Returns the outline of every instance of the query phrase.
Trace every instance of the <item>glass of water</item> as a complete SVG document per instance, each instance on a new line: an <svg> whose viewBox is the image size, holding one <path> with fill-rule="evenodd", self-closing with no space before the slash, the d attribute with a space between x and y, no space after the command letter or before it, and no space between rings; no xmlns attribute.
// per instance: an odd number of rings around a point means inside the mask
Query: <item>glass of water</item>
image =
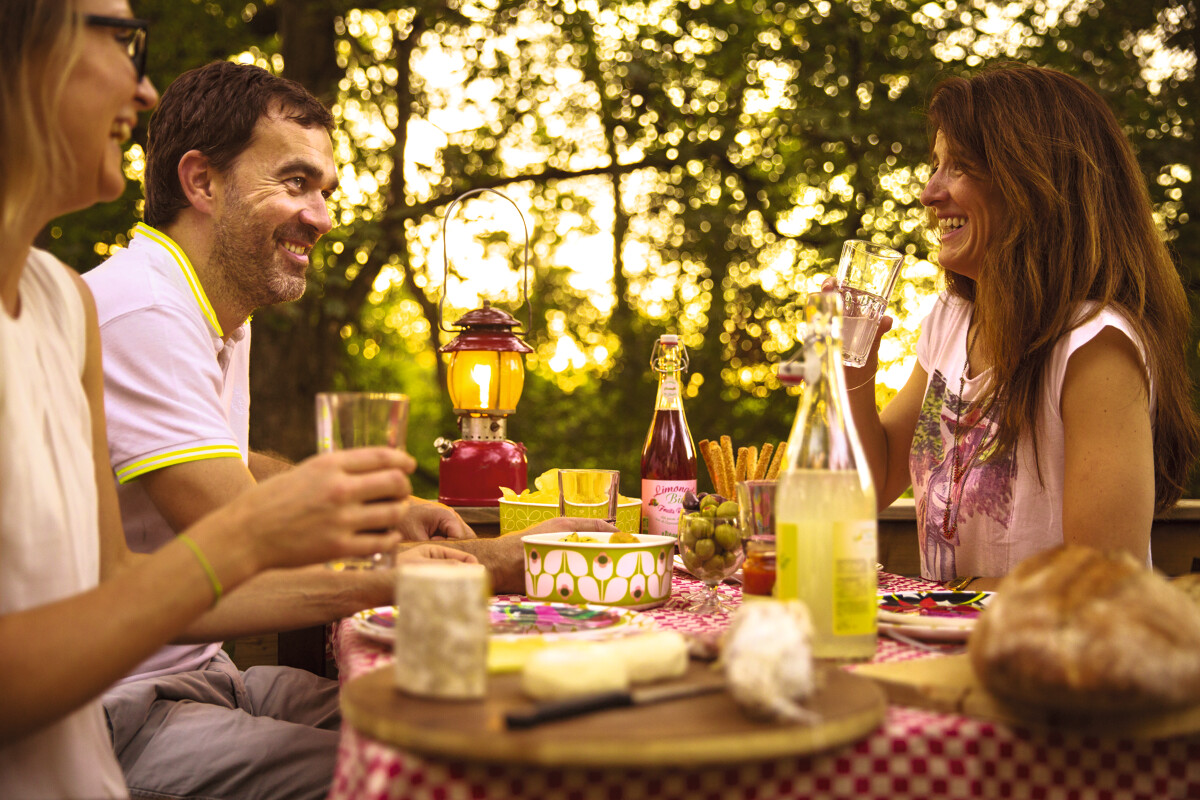
<svg viewBox="0 0 1200 800"><path fill-rule="evenodd" d="M404 394L359 392L325 392L316 394L316 420L317 450L321 453L358 447L383 446L405 450L409 405L409 398ZM329 567L336 570L372 569L378 566L390 566L390 556L377 554L366 558L351 557L328 563ZM385 529L363 533L387 533Z"/></svg>
<svg viewBox="0 0 1200 800"><path fill-rule="evenodd" d="M842 343L843 361L847 366L860 367L865 364L878 327L899 274L904 258L901 252L863 240L847 240L843 246L837 273L837 287L843 299Z"/></svg>

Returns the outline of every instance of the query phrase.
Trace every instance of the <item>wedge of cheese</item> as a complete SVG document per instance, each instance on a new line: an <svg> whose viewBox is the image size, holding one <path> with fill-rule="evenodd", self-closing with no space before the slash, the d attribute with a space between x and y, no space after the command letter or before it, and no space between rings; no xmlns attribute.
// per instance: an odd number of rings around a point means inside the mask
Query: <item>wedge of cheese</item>
<svg viewBox="0 0 1200 800"><path fill-rule="evenodd" d="M681 676L687 671L688 655L684 636L676 632L648 632L595 643L567 643L550 645L532 654L525 664L522 675L522 690L531 697L540 700L561 699L585 694L628 689L631 683L645 683Z"/></svg>
<svg viewBox="0 0 1200 800"><path fill-rule="evenodd" d="M687 671L689 654L686 640L680 633L673 631L654 631L610 640L605 644L614 650L616 657L625 664L631 683L648 683L682 676Z"/></svg>
<svg viewBox="0 0 1200 800"><path fill-rule="evenodd" d="M606 643L570 643L549 646L536 652L527 660L522 673L522 690L532 698L540 700L558 699L593 693L628 689L630 684L629 674L624 664Z"/></svg>

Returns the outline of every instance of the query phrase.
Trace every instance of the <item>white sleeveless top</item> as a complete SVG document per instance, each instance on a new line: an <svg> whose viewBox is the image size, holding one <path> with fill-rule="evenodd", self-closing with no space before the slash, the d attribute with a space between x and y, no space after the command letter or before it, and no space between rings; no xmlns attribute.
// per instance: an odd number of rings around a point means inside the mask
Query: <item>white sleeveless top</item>
<svg viewBox="0 0 1200 800"><path fill-rule="evenodd" d="M81 381L86 355L86 326L83 302L64 265L43 251L32 250L19 283L20 311L15 320L0 307L0 615L44 605L95 587L99 579L99 531L89 408ZM96 700L53 724L0 749L0 796L33 800L37 798L97 798L128 797L121 771L115 758L100 701ZM4 647L20 647L20 642L4 642ZM79 658L78 654L62 653L61 658Z"/></svg>
<svg viewBox="0 0 1200 800"><path fill-rule="evenodd" d="M1109 326L1127 335L1146 364L1145 349L1128 320L1115 308L1104 308L1061 338L1052 351L1041 392L1038 423L1040 470L1029 434L1023 431L1013 449L1000 457L989 443L997 424L992 414L983 415L970 407L988 386L990 369L971 378L965 377L966 341L970 322L971 304L944 293L922 325L917 347L918 361L929 376L910 451L910 470L916 506L922 577L938 582L964 575L995 577L1005 575L1026 557L1063 543L1062 512L1065 449L1061 402L1062 387L1070 357ZM1079 310L1079 319L1095 310L1095 304L1086 304ZM1150 387L1151 418L1156 401L1153 383Z"/></svg>

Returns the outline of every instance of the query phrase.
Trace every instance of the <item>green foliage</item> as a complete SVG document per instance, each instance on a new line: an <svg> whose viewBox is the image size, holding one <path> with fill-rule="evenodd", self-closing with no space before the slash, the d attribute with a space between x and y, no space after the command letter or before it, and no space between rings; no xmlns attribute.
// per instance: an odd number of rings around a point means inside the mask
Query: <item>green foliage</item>
<svg viewBox="0 0 1200 800"><path fill-rule="evenodd" d="M340 225L315 256L310 291L301 302L255 315L255 443L298 456L311 448L310 393L330 386L400 388L414 397L412 448L424 467L418 486L429 494L436 471L431 439L455 431L444 387L444 360L434 356L442 299L449 321L487 298L522 319L521 231L510 206L485 195L461 206L443 237L444 212L459 193L477 187L499 188L516 201L530 223L532 320L526 391L509 433L529 446L531 475L554 466L620 467L625 494L638 494L637 467L656 389L646 365L652 343L663 332L681 333L692 354L687 410L695 439L729 434L738 442L776 441L786 436L796 401L774 378L774 365L795 348L800 297L827 273L844 238L886 241L910 254L907 275L891 308L900 323L882 360L901 373L910 361L922 304L938 286L917 195L927 174L924 99L940 77L1008 57L1053 66L1078 75L1101 90L1128 126L1191 298L1200 298L1200 232L1188 223L1196 205L1195 0L1112 0L1092 2L994 4L979 0L512 0L376 3L370 8L336 0L281 0L257 4L227 0L145 1L134 10L154 20L150 66L159 87L186 68L246 51L331 100L340 124L334 148L346 171L332 210ZM134 223L140 188L133 183L121 201L57 222L45 241L70 263L85 270ZM585 365L561 366L566 343L590 356ZM1193 375L1200 370L1195 339L1187 352ZM449 275L443 278L442 246L452 250ZM1172 68L1149 72L1152 56Z"/></svg>

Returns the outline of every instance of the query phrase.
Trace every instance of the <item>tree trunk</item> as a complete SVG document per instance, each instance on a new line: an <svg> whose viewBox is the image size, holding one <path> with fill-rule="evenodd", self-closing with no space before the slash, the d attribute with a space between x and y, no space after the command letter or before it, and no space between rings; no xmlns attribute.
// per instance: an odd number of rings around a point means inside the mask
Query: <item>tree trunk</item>
<svg viewBox="0 0 1200 800"><path fill-rule="evenodd" d="M251 360L252 421L249 444L253 450L268 450L296 460L315 452L314 393L332 388L341 348L337 321L326 318L319 295L310 290L297 302L258 310L254 315ZM297 81L328 105L336 96L337 83L342 74L336 62L334 23L338 13L331 0L280 0L279 24L284 60L284 76Z"/></svg>

